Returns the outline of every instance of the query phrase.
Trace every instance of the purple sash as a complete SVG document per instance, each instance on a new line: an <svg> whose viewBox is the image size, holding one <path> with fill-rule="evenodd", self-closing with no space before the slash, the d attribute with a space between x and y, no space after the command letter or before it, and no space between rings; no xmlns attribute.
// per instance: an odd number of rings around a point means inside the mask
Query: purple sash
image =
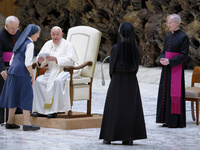
<svg viewBox="0 0 200 150"><path fill-rule="evenodd" d="M182 70L182 64L172 67L171 72L171 114L181 114L181 102L180 104L181 96L181 86ZM171 52L165 52L165 58L170 59L178 55L179 55L179 53Z"/></svg>
<svg viewBox="0 0 200 150"><path fill-rule="evenodd" d="M13 52L3 52L3 58L4 62L9 62L13 54Z"/></svg>

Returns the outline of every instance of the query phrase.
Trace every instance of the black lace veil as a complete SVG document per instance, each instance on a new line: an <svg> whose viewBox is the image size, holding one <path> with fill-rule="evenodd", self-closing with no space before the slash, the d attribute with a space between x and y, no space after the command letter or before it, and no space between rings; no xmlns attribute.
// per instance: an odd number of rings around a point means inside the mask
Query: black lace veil
<svg viewBox="0 0 200 150"><path fill-rule="evenodd" d="M135 32L134 28L131 23L125 22L121 24L119 28L118 35L117 50L118 48L118 64L119 64L121 69L126 70L138 70L139 62L139 53L138 49L136 45L135 38Z"/></svg>

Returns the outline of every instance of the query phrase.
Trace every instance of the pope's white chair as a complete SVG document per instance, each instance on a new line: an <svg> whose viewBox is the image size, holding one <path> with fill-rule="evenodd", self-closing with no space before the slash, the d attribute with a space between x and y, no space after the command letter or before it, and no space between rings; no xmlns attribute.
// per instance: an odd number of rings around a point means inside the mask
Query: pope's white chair
<svg viewBox="0 0 200 150"><path fill-rule="evenodd" d="M96 64L99 47L101 39L101 32L94 28L87 26L75 26L77 27L73 27L68 30L67 38L65 38L73 44L79 60L78 61L79 66L73 67L75 66L66 66L63 71L68 71L70 74L70 97L71 105L72 107L74 101L83 100L87 100L87 113L82 115L74 115L71 110L68 113L68 117L85 117L92 116L91 111L92 86L92 83ZM73 71L81 68L81 72L80 77L73 78Z"/></svg>

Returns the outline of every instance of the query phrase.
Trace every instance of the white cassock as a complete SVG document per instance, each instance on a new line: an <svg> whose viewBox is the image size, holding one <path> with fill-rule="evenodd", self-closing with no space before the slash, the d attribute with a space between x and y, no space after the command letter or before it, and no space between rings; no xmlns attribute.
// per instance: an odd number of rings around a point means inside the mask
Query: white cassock
<svg viewBox="0 0 200 150"><path fill-rule="evenodd" d="M34 93L33 102L33 107L32 112L37 112L41 114L45 114L45 115L53 113L64 112L72 109L71 108L71 107L69 91L69 76L70 76L69 72L64 72L63 70L64 66L70 66L75 65L75 64L78 59L73 45L68 41L62 38L59 44L55 45L52 40L46 42L42 48L38 55L44 53L49 53L51 57L52 56L55 56L57 59L57 63L53 61L49 61L45 60L41 65L40 67L43 67L48 64L48 68L49 68L45 73L44 75L40 75L35 81L33 85L33 95ZM79 76L81 70L77 70L77 72L75 72L74 76ZM36 62L37 62L38 57L37 55Z"/></svg>

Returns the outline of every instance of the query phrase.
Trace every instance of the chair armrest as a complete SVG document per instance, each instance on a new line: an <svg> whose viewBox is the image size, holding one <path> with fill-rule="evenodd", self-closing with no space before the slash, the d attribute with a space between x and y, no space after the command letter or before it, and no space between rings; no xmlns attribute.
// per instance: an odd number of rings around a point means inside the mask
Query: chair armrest
<svg viewBox="0 0 200 150"><path fill-rule="evenodd" d="M70 74L70 87L74 86L73 85L72 76L73 78L73 71L76 70L84 68L86 66L92 66L93 64L93 62L92 61L89 61L85 62L82 64L78 66L66 66L62 69L66 72L69 72Z"/></svg>
<svg viewBox="0 0 200 150"><path fill-rule="evenodd" d="M78 66L65 66L63 70L69 72L70 72L71 75L71 71L73 75L73 70L76 70L84 68L86 66L92 66L93 64L93 62L92 61L89 61L85 62L82 64Z"/></svg>
<svg viewBox="0 0 200 150"><path fill-rule="evenodd" d="M32 66L33 69L36 69L36 72L35 79L40 75L44 74L48 69L48 65L45 66L41 68L40 69L36 63L33 63Z"/></svg>
<svg viewBox="0 0 200 150"><path fill-rule="evenodd" d="M33 62L32 67L34 70L37 66L37 64L35 63L34 64Z"/></svg>

